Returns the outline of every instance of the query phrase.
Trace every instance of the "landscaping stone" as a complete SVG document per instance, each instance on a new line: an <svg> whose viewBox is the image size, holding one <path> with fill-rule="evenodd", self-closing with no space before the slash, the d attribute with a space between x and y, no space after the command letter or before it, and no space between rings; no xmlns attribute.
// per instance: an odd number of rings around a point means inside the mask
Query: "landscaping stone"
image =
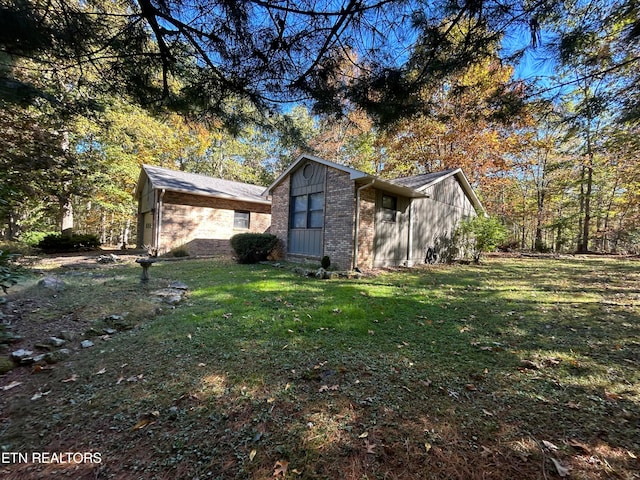
<svg viewBox="0 0 640 480"><path fill-rule="evenodd" d="M189 288L185 283L178 281L173 281L169 286L169 288L173 289L182 290L188 290Z"/></svg>
<svg viewBox="0 0 640 480"><path fill-rule="evenodd" d="M65 340L57 337L50 337L49 339L49 343L54 347L59 347L63 346L66 342Z"/></svg>
<svg viewBox="0 0 640 480"><path fill-rule="evenodd" d="M13 352L12 352L10 356L13 361L17 363L21 363L23 359L28 358L29 358L33 355L33 351L22 349L20 349Z"/></svg>
<svg viewBox="0 0 640 480"><path fill-rule="evenodd" d="M170 305L176 305L182 300L183 296L186 292L184 290L172 288L168 288L151 292L159 300Z"/></svg>
<svg viewBox="0 0 640 480"><path fill-rule="evenodd" d="M78 335L76 332L70 331L64 330L66 331L61 331L59 337L67 341L73 341L77 339Z"/></svg>
<svg viewBox="0 0 640 480"><path fill-rule="evenodd" d="M89 348L94 346L95 345L92 341L88 340L83 340L85 341L82 341L80 345L81 345L82 348Z"/></svg>
<svg viewBox="0 0 640 480"><path fill-rule="evenodd" d="M38 285L44 288L55 291L60 291L66 289L66 283L63 281L55 277L45 277L38 282Z"/></svg>
<svg viewBox="0 0 640 480"><path fill-rule="evenodd" d="M103 332L108 335L112 335L117 333L117 330L116 330L112 328L105 328L104 327Z"/></svg>
<svg viewBox="0 0 640 480"><path fill-rule="evenodd" d="M54 352L48 353L46 359L47 363L56 363L62 361L66 359L71 356L71 352L68 348L64 348L58 350Z"/></svg>

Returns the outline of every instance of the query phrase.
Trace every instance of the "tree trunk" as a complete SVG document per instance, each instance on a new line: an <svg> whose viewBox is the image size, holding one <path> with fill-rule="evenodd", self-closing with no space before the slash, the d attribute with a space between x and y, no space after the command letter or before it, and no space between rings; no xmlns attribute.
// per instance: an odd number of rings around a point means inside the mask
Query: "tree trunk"
<svg viewBox="0 0 640 480"><path fill-rule="evenodd" d="M71 200L68 196L61 196L59 199L60 206L61 224L61 230L62 236L71 237L73 233L74 222L73 209L72 205Z"/></svg>

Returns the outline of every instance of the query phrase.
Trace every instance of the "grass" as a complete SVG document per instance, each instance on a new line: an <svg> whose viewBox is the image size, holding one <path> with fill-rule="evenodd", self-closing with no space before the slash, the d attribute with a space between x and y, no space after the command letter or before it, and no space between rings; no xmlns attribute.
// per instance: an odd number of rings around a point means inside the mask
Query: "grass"
<svg viewBox="0 0 640 480"><path fill-rule="evenodd" d="M572 478L640 478L638 421L640 417L639 262L634 260L588 257L559 259L492 259L482 266L443 266L386 272L358 280L319 280L300 277L285 269L207 261L158 262L151 270L152 285L146 290L138 285L139 266L119 266L92 277L62 275L73 287L46 301L49 322L62 312L81 311L96 319L130 309L135 329L121 332L43 373L31 374L23 367L6 375L0 386L16 378L24 384L2 393L2 450L8 452L101 452L102 463L73 465L0 464L3 478L38 478L50 472L80 478L179 478L262 479L278 477L307 479L520 478L556 478L568 467ZM165 307L156 317L147 290L177 279L190 285L190 296L176 308ZM23 321L39 313L24 312ZM36 392L49 393L31 401ZM15 297L31 293L25 287ZM77 381L61 382L76 374Z"/></svg>

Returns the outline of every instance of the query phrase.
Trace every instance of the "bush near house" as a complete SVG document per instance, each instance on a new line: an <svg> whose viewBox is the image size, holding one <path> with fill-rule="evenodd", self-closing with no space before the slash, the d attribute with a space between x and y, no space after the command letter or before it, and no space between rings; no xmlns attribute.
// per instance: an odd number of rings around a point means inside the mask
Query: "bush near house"
<svg viewBox="0 0 640 480"><path fill-rule="evenodd" d="M467 218L461 221L457 229L457 235L460 239L460 246L464 249L465 255L471 254L475 263L479 263L482 253L493 251L506 240L508 234L505 228L498 219L493 217L477 216L478 217Z"/></svg>
<svg viewBox="0 0 640 480"><path fill-rule="evenodd" d="M278 239L275 235L263 233L241 233L233 236L230 240L231 245L237 257L239 263L255 263L266 260L268 256L277 245Z"/></svg>
<svg viewBox="0 0 640 480"><path fill-rule="evenodd" d="M69 236L64 236L60 234L55 234L51 235L48 235L38 243L38 247L47 253L70 252L84 250L91 250L99 248L101 244L97 236L92 234L76 234Z"/></svg>

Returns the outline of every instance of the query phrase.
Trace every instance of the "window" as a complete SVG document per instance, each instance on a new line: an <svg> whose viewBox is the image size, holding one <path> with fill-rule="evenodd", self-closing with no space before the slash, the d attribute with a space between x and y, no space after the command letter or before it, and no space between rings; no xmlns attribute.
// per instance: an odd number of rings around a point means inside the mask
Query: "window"
<svg viewBox="0 0 640 480"><path fill-rule="evenodd" d="M397 208L397 197L383 195L382 200L382 220L386 222L396 222Z"/></svg>
<svg viewBox="0 0 640 480"><path fill-rule="evenodd" d="M250 212L244 211L234 211L234 229L249 229L250 223Z"/></svg>
<svg viewBox="0 0 640 480"><path fill-rule="evenodd" d="M323 217L324 195L323 191L311 194L292 197L292 228L297 229L323 228Z"/></svg>

